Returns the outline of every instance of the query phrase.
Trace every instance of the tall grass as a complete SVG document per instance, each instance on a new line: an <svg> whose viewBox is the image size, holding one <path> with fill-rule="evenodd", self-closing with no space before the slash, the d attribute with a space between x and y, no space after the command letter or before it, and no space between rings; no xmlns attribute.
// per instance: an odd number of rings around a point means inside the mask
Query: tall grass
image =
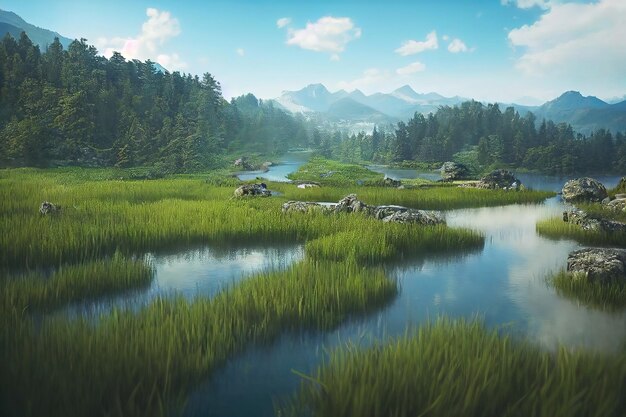
<svg viewBox="0 0 626 417"><path fill-rule="evenodd" d="M331 328L352 316L369 312L389 302L397 292L396 282L386 277L381 269L364 269L352 263L324 263L304 262L285 271L263 273L219 294L214 299L198 298L193 300L165 298L156 300L138 312L119 310L104 315L94 323L82 320L48 319L36 326L18 311L0 316L0 416L146 416L165 415L190 385L206 377L228 358L252 343L267 343L286 330Z"/></svg>
<svg viewBox="0 0 626 417"><path fill-rule="evenodd" d="M602 309L611 310L626 309L626 285L618 282L614 282L607 284L603 284L596 282L590 282L583 276L576 276L575 274L564 271L561 271L551 277L549 277L547 281L550 286L554 287L559 294L578 301L583 304Z"/></svg>
<svg viewBox="0 0 626 417"><path fill-rule="evenodd" d="M336 186L349 184L356 185L357 181L366 184L374 184L382 182L384 175L370 170L361 165L344 163L327 159L320 157L314 157L308 162L300 167L298 171L291 173L288 177L293 180L310 181L319 182L326 185L332 185Z"/></svg>
<svg viewBox="0 0 626 417"><path fill-rule="evenodd" d="M626 246L626 233L613 232L613 233L598 231L585 230L576 225L564 221L559 217L554 217L537 222L536 227L537 233L548 238L555 239L570 239L585 244L604 246Z"/></svg>
<svg viewBox="0 0 626 417"><path fill-rule="evenodd" d="M110 259L102 259L75 265L63 266L48 276L41 272L33 272L0 280L0 307L5 309L12 308L22 311L28 308L39 309L53 308L70 302L90 298L94 298L111 293L123 291L148 285L152 280L153 268L141 260L128 260L117 253Z"/></svg>
<svg viewBox="0 0 626 417"><path fill-rule="evenodd" d="M485 329L480 323L440 319L436 323L423 326L415 333L411 332L397 340L367 348L349 346L333 351L329 360L310 380L306 380L296 402L283 410L281 415L302 415L344 417L422 416L439 417L462 416L467 417L522 416L552 417L557 416L580 417L622 417L626 408L626 352L614 355L603 355L561 348L555 353L546 352L531 344Z"/></svg>

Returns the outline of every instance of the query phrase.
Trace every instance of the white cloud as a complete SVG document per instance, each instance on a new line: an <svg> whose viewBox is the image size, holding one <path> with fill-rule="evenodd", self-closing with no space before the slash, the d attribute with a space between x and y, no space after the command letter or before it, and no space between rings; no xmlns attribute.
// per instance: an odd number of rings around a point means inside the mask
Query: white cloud
<svg viewBox="0 0 626 417"><path fill-rule="evenodd" d="M288 17L284 17L279 19L276 21L276 24L278 28L282 28L290 24L292 20Z"/></svg>
<svg viewBox="0 0 626 417"><path fill-rule="evenodd" d="M501 4L504 5L514 4L516 6L521 9L529 9L537 6L543 9L547 9L551 7L551 0L501 0Z"/></svg>
<svg viewBox="0 0 626 417"><path fill-rule="evenodd" d="M425 64L422 63L418 61L413 63L412 63L404 67L398 68L396 71L397 74L402 75L407 75L412 74L418 72L424 71L426 67Z"/></svg>
<svg viewBox="0 0 626 417"><path fill-rule="evenodd" d="M163 44L170 39L179 35L181 31L178 19L172 17L170 13L153 8L147 8L146 13L148 19L143 23L141 33L134 38L124 38L118 37L109 39L105 38L99 38L96 45L105 57L110 57L115 51L120 52L126 59L134 59L145 60L150 59L157 62L161 65L169 70L178 70L186 68L187 66L176 53L168 54L164 53L160 50Z"/></svg>
<svg viewBox="0 0 626 417"><path fill-rule="evenodd" d="M288 29L288 35L287 44L298 46L301 48L318 52L327 52L332 54L330 59L337 60L338 54L344 51L347 44L351 41L360 38L361 34L361 29L355 26L354 22L349 17L338 17L326 16L313 23L309 22L304 29Z"/></svg>
<svg viewBox="0 0 626 417"><path fill-rule="evenodd" d="M593 89L597 95L623 92L626 87L626 42L622 41L626 38L626 2L622 0L601 0L595 3L585 4L576 3L554 4L534 23L509 31L508 38L513 46L523 48L523 53L518 59L516 65L524 74L541 77L550 77L562 83L567 81L572 88Z"/></svg>
<svg viewBox="0 0 626 417"><path fill-rule="evenodd" d="M469 50L465 43L459 39L457 38L456 38L452 40L448 46L448 51L452 53L455 53L466 52Z"/></svg>
<svg viewBox="0 0 626 417"><path fill-rule="evenodd" d="M403 42L402 46L395 50L395 52L403 56L411 55L423 52L423 51L437 49L438 47L438 40L437 36L436 31L432 31L426 35L426 41L420 41L410 40Z"/></svg>
<svg viewBox="0 0 626 417"><path fill-rule="evenodd" d="M350 81L340 81L337 86L341 89L345 89L349 91L356 89L363 89L371 92L380 90L384 86L386 86L387 82L392 79L392 75L389 71L385 71L375 68L365 69L362 76Z"/></svg>
<svg viewBox="0 0 626 417"><path fill-rule="evenodd" d="M444 34L442 37L443 42L444 41L448 41L450 38L449 36Z"/></svg>
<svg viewBox="0 0 626 417"><path fill-rule="evenodd" d="M237 55L242 56L246 55L245 54L245 50L242 48L237 48L236 51Z"/></svg>

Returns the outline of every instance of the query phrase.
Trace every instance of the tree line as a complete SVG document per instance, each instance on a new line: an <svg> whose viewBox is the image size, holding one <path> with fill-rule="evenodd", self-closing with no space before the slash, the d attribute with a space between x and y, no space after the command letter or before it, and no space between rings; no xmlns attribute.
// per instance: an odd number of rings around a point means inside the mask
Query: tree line
<svg viewBox="0 0 626 417"><path fill-rule="evenodd" d="M76 165L129 167L147 165L157 166L172 172L191 171L219 166L227 152L245 151L266 153L309 145L312 128L303 118L294 117L249 94L227 102L222 96L220 85L209 72L200 77L176 72L161 72L149 61L127 60L117 52L108 59L98 54L96 48L87 44L86 39L76 40L65 51L57 38L43 53L23 32L17 40L7 34L0 43L0 166L23 166Z"/></svg>

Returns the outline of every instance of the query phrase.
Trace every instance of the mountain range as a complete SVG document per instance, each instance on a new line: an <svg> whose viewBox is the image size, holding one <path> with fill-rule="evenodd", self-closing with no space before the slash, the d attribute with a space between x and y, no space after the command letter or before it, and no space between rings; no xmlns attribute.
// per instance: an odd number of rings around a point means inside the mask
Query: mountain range
<svg viewBox="0 0 626 417"><path fill-rule="evenodd" d="M394 123L400 120L407 120L417 112L425 114L434 112L441 106L454 106L470 99L462 97L446 97L434 92L423 94L417 93L408 84L389 93L378 93L366 95L358 89L351 92L342 90L332 93L322 84L312 84L298 91L284 91L273 103L293 113L300 113L317 116L327 120L346 124L357 123L361 125L365 123L375 124ZM613 131L626 131L626 101L610 104L593 96L584 96L576 91L568 91L558 97L539 106L528 106L516 104L500 104L501 109L512 106L523 116L529 112L534 112L538 122L544 119L558 123L563 122L571 124L576 131L586 134L598 129L603 128Z"/></svg>
<svg viewBox="0 0 626 417"><path fill-rule="evenodd" d="M19 39L21 32L25 32L32 42L40 47L40 50L45 51L46 47L52 43L55 37L58 37L60 42L66 50L73 40L62 36L56 32L38 27L25 21L19 16L13 12L2 10L0 8L0 37L3 37L7 33L11 34L15 39Z"/></svg>

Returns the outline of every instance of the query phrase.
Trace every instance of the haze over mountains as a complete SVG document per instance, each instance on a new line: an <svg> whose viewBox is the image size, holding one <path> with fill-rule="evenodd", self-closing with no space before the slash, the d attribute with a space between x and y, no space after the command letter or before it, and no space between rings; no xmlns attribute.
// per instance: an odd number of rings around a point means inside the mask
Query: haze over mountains
<svg viewBox="0 0 626 417"><path fill-rule="evenodd" d="M60 42L66 50L72 41L73 40L62 36L56 32L38 27L27 22L13 12L2 10L0 8L0 36L4 36L6 33L10 33L14 38L18 39L22 31L26 32L26 33L33 43L38 45L41 51L45 51L46 47L52 43L55 37L58 37Z"/></svg>
<svg viewBox="0 0 626 417"><path fill-rule="evenodd" d="M281 107L293 113L314 114L335 121L362 123L367 122L372 124L391 123L411 118L416 112L425 114L436 111L439 106L454 106L471 99L462 97L446 97L434 92L423 94L415 92L408 84L389 93L378 93L366 95L358 89L351 92L342 90L332 93L322 84L312 84L298 91L286 91L273 101ZM539 106L530 106L500 103L501 111L512 105L523 116L529 111L534 113L538 121L545 119L558 123L563 122L571 124L576 131L587 134L602 127L612 131L626 131L626 101L610 104L593 96L584 96L576 91L568 91L558 97Z"/></svg>

